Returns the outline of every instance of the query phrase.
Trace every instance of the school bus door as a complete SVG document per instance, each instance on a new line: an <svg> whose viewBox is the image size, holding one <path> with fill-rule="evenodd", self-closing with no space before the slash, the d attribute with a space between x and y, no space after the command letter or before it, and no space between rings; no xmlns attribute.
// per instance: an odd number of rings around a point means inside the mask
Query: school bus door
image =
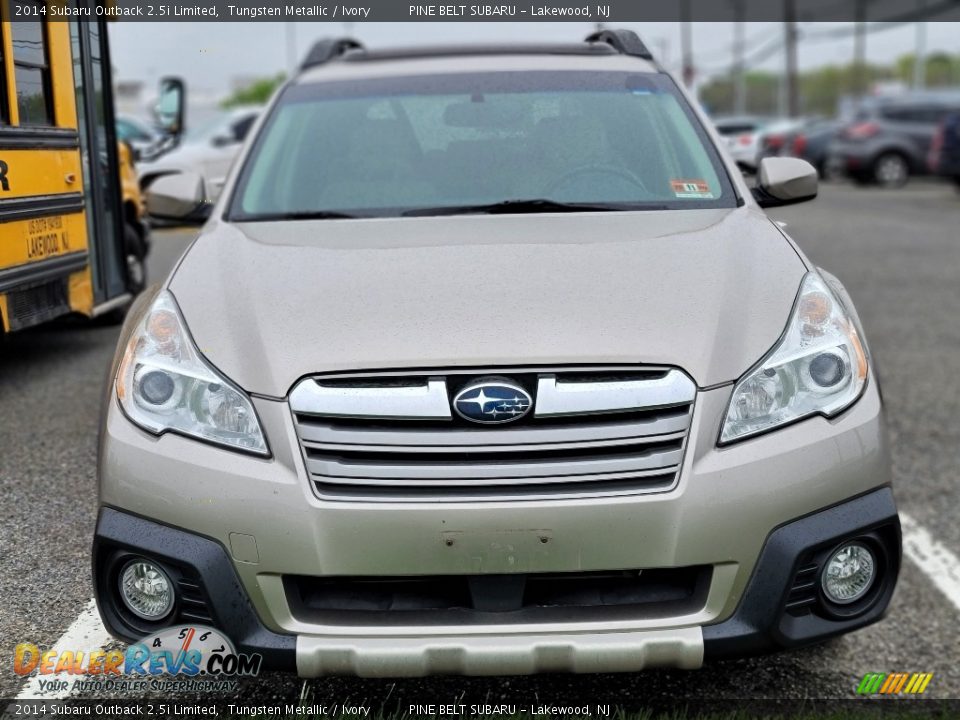
<svg viewBox="0 0 960 720"><path fill-rule="evenodd" d="M124 250L117 146L113 108L113 96L106 22L101 19L97 21L69 21L77 110L79 141L86 193L88 238L91 249L91 270L94 292L94 302L100 311L108 304L121 306L128 301Z"/></svg>

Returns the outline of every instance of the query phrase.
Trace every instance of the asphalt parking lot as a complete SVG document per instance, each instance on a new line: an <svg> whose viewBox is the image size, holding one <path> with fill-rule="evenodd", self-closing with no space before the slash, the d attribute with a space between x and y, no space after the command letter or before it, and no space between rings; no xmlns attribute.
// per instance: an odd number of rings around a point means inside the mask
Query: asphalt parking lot
<svg viewBox="0 0 960 720"><path fill-rule="evenodd" d="M490 699L582 697L585 693L610 699L641 696L652 701L710 698L848 698L866 672L934 672L926 695L938 698L960 698L960 569L951 564L960 553L960 483L960 215L960 195L949 185L914 183L898 192L826 184L818 201L772 212L813 260L842 279L856 302L880 371L893 443L895 490L900 509L910 520L910 546L888 618L880 624L820 647L762 658L713 664L697 672L655 670L634 675L564 676L376 681L338 678L307 683L307 697L373 699L392 693L457 697L461 692ZM63 322L5 338L0 345L0 542L4 554L0 575L0 697L10 698L32 689L10 670L14 646L22 641L50 647L72 626L92 598L89 551L97 507L95 468L97 419L105 373L119 329ZM294 701L300 697L304 683L292 677L268 675L241 684L232 697ZM192 238L192 231L166 230L156 233L150 271L155 280L165 275Z"/></svg>

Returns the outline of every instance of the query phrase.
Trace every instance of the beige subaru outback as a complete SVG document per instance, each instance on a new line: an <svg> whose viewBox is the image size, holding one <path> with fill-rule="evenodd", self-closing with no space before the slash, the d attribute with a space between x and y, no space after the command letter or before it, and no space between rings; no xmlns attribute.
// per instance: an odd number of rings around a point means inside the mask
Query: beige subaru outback
<svg viewBox="0 0 960 720"><path fill-rule="evenodd" d="M880 390L858 315L840 282L814 266L761 208L812 199L817 192L814 168L795 159L765 158L750 189L695 104L631 32L603 31L575 44L367 50L354 41L321 41L259 119L216 205L205 203L202 180L187 173L156 179L147 199L154 216L209 216L197 239L165 282L145 293L125 323L108 389L100 449L100 511L94 544L94 576L102 620L116 637L131 640L173 627L214 627L267 666L310 676L635 671L650 667L698 668L709 659L801 647L880 620L893 593L901 556Z"/></svg>

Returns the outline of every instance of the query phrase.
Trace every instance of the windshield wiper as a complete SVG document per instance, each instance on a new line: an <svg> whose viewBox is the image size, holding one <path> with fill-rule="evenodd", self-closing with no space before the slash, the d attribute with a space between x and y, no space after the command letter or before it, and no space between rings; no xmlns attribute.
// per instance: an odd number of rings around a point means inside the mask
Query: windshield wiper
<svg viewBox="0 0 960 720"><path fill-rule="evenodd" d="M356 215L337 211L292 211L294 212L271 213L252 214L246 217L237 218L237 222L281 221L294 220L315 220L338 219L355 219L363 216Z"/></svg>
<svg viewBox="0 0 960 720"><path fill-rule="evenodd" d="M477 214L519 214L577 212L609 212L631 210L664 210L666 206L641 203L568 203L545 199L516 199L487 204L419 208L402 212L403 216L419 216Z"/></svg>

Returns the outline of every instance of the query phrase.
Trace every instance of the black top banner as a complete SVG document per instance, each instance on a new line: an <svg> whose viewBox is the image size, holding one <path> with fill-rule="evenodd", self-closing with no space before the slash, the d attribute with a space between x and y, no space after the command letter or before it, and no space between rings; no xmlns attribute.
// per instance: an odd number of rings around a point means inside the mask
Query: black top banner
<svg viewBox="0 0 960 720"><path fill-rule="evenodd" d="M653 22L716 21L808 21L912 22L920 20L960 21L960 0L672 0L523 0L511 3L475 2L412 2L401 0L347 0L343 2L321 2L310 0L160 0L153 2L138 0L62 0L46 6L46 20L92 19L102 17L141 22L201 21L220 22L270 21L357 22L391 22L566 21L606 23L649 21ZM25 20L38 13L38 3L12 0L10 21Z"/></svg>

